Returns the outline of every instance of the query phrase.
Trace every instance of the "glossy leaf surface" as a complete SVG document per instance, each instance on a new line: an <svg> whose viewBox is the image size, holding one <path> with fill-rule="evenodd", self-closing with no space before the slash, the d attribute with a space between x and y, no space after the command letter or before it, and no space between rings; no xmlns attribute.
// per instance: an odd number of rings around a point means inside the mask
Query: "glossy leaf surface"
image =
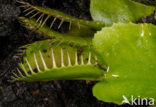
<svg viewBox="0 0 156 107"><path fill-rule="evenodd" d="M111 102L119 104L122 104L123 98L124 95L130 102L130 98L132 95L136 97L139 96L142 98L152 98L156 99L156 44L156 26L155 26L151 24L133 24L129 23L131 24L116 24L112 26L114 27L107 27L102 29L102 31L96 33L94 38L93 41L94 48L103 55L103 59L104 57L106 64L110 67L109 71L106 75L106 77L105 81L96 84L93 89L93 94L100 100L107 102Z"/></svg>
<svg viewBox="0 0 156 107"><path fill-rule="evenodd" d="M121 22L125 23L130 22L135 22L139 20L141 18L145 16L148 16L154 12L155 8L156 7L148 6L147 6L143 4L135 2L131 0L91 0L90 9L91 14L92 18L96 21L101 21L105 23L107 25L113 25L111 24Z"/></svg>

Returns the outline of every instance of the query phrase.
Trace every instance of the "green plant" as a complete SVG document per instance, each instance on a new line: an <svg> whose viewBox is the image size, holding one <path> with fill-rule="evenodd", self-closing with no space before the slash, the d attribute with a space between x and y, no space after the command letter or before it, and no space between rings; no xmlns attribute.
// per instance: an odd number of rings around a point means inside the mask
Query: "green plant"
<svg viewBox="0 0 156 107"><path fill-rule="evenodd" d="M93 91L94 95L99 99L104 101L113 102L118 103L116 104L121 104L123 99L123 95L130 99L131 95L135 96L137 99L137 96L142 96L140 97L145 98L147 97L156 99L156 92L154 87L156 87L155 81L156 77L155 78L156 68L155 69L156 63L155 61L156 57L156 47L155 43L156 37L156 26L155 26L151 24L134 24L130 23L132 24L116 24L111 27L107 28L103 28L100 32L96 33L94 38L93 41L94 47L97 51L101 53L107 64L110 68L110 72L109 72L105 75L107 76L103 82L98 83L94 86ZM118 78L111 78L114 74L118 76Z"/></svg>
<svg viewBox="0 0 156 107"><path fill-rule="evenodd" d="M103 101L116 103L117 104L122 104L123 96L124 95L130 100L131 95L137 96L141 96L141 98L147 97L156 99L156 92L155 90L156 86L154 82L156 78L155 76L156 72L156 61L155 63L156 55L156 47L155 43L156 35L156 26L149 24L135 24L129 22L134 22L144 16L150 15L155 9L155 7L149 6L144 5L130 0L92 0L91 3L91 8L90 8L93 19L98 21L91 21L79 20L70 16L64 14L55 10L53 10L37 6L33 6L27 3L20 1L18 1L24 5L20 6L28 8L23 12L27 12L26 16L30 15L30 19L22 17L18 19L29 29L33 30L34 28L38 28L36 32L52 38L52 39L40 41L36 42L25 47L26 49L22 51L23 57L23 63L18 64L22 70L17 69L18 73L14 73L13 81L27 81L31 82L36 81L64 80L90 80L99 81L93 88L93 92L94 96ZM60 19L60 23L58 29L60 28L64 21L69 23L69 30L63 34L55 31L51 29L56 19ZM50 20L51 16L53 20L48 26L47 20ZM105 27L110 26L112 27Z"/></svg>

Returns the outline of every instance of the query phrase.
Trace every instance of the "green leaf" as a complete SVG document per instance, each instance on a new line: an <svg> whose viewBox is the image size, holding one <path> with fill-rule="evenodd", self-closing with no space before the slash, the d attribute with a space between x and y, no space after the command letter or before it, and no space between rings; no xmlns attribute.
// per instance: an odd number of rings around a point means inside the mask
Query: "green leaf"
<svg viewBox="0 0 156 107"><path fill-rule="evenodd" d="M144 16L147 16L153 13L155 9L155 7L149 6L147 6L143 4L135 2L131 0L92 0L90 6L90 10L92 18L97 21L101 21L105 23L107 25L112 25L114 23L120 22L124 23L131 22L135 22L137 21Z"/></svg>
<svg viewBox="0 0 156 107"><path fill-rule="evenodd" d="M116 24L111 27L107 27L102 29L102 31L97 32L93 40L93 44L95 49L96 50L103 55L103 57L107 65L110 68L108 74L107 72L105 81L96 84L93 89L93 94L100 100L108 102L112 102L118 104L122 104L123 98L123 96L126 96L129 101L130 101L131 94L132 95L136 97L139 96L142 98L152 98L156 99L156 83L155 85L156 79L156 26L155 26L151 24L134 24L131 23L127 24Z"/></svg>
<svg viewBox="0 0 156 107"><path fill-rule="evenodd" d="M62 80L99 80L103 79L104 71L104 70L99 67L100 61L102 58L92 49L85 47L75 46L69 45L65 42L61 43L58 41L46 40L42 40L44 41L39 41L34 43L27 46L25 50L21 51L23 55L23 59L22 63L19 63L19 67L20 66L22 70L16 70L19 72L13 73L14 75L13 80L16 81L25 81L30 82L37 81L41 81Z"/></svg>
<svg viewBox="0 0 156 107"><path fill-rule="evenodd" d="M47 21L51 18L53 18L53 20L51 20L50 24L51 24L50 26L51 28L56 21L56 19L60 20L60 24L58 26L58 30L61 27L64 22L68 22L70 23L69 28L70 29L73 24L77 25L77 26L80 30L81 26L86 26L96 30L101 30L102 27L104 27L104 23L103 22L95 21L91 21L79 19L73 17L63 13L63 12L58 11L53 9L37 6L34 6L26 2L22 1L16 1L22 5L19 7L22 7L26 9L22 12L25 13L25 16L29 16L31 18L37 18L37 22L40 22L41 24L41 26L45 24L46 24Z"/></svg>
<svg viewBox="0 0 156 107"><path fill-rule="evenodd" d="M27 28L31 30L35 30L33 29L38 28L36 31L38 33L47 37L55 38L57 40L61 40L63 42L73 43L75 46L75 44L78 45L88 46L91 45L91 42L95 32L95 30L93 30L93 29L83 25L81 25L81 29L79 29L76 27L78 26L73 23L73 25L72 25L70 30L64 33L61 33L49 28L49 27L45 25L42 27L37 28L39 27L38 26L39 24L34 20L22 17L19 18L19 19L22 24L23 22L23 25Z"/></svg>

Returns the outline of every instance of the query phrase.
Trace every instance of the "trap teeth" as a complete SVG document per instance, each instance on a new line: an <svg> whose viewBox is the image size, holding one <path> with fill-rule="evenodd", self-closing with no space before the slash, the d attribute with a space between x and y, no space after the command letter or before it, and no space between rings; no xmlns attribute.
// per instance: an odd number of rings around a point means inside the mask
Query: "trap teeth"
<svg viewBox="0 0 156 107"><path fill-rule="evenodd" d="M40 72L41 70L40 71L38 63L35 52L34 55L34 60L38 71Z"/></svg>
<svg viewBox="0 0 156 107"><path fill-rule="evenodd" d="M50 29L53 27L54 23L55 22L57 18L55 17L52 22L50 26Z"/></svg>
<svg viewBox="0 0 156 107"><path fill-rule="evenodd" d="M61 47L61 49L61 66L64 67L64 62L63 51Z"/></svg>
<svg viewBox="0 0 156 107"><path fill-rule="evenodd" d="M75 65L78 65L78 59L77 50L75 53Z"/></svg>
<svg viewBox="0 0 156 107"><path fill-rule="evenodd" d="M34 74L34 72L28 60L27 59L26 57L26 61L28 66L31 73Z"/></svg>
<svg viewBox="0 0 156 107"><path fill-rule="evenodd" d="M68 51L67 52L66 54L65 54L63 49L61 47L60 52L60 56L59 61L60 59L60 64L57 65L56 61L55 52L54 54L54 50L52 47L51 52L52 64L52 68L55 68L69 66L80 65L84 65L97 64L97 59L96 55L95 58L92 58L92 55L90 51L88 54L87 56L86 54L86 59L87 59L86 61L83 54L82 54L79 56L77 51L74 52L74 59L73 61L75 62L71 63L71 57ZM49 69L46 64L46 62L41 51L39 51L39 55L41 59L42 64L45 70ZM40 70L39 61L38 63L39 59L38 61L35 53L34 54L34 62L36 66L38 71L42 71ZM30 70L31 72L32 70L31 66L28 60L26 59L27 64ZM67 62L65 65L65 60L67 60Z"/></svg>
<svg viewBox="0 0 156 107"><path fill-rule="evenodd" d="M71 19L69 18L64 17L58 13L54 11L54 14L53 12L51 13L48 12L44 10L41 10L41 9L30 4L26 2L22 1L16 1L21 4L19 7L26 9L22 12L25 13L25 16L29 16L30 20L31 19L35 17L36 19L36 23L39 23L40 27L43 27L50 18L54 18L51 23L50 25L50 29L52 28L56 20L59 19L60 21L60 22L57 28L60 29L63 24L65 21L68 22L69 22L69 30L71 29L72 23L73 22L74 22L72 18ZM76 22L79 29L80 29L80 22L78 21ZM46 15L46 19L45 17ZM37 17L39 18L36 18Z"/></svg>
<svg viewBox="0 0 156 107"><path fill-rule="evenodd" d="M24 64L22 63L20 64L22 71L23 69L23 75L22 73L17 67L17 71L18 75L14 73L13 76L14 74L14 79L22 78L23 77L32 75L41 72L52 69L57 68L77 66L85 65L89 65L93 64L93 65L97 64L97 57L93 58L92 54L90 53L92 52L86 52L88 53L84 54L85 52L80 54L80 53L77 52L79 51L72 52L72 54L69 53L69 51L65 51L62 47L60 50L58 56L59 54L59 57L55 55L54 50L55 49L51 48L50 53L51 54L49 58L51 58L52 64L51 63L52 68L48 68L47 66L48 62L47 63L45 58L46 52L45 54L41 51L36 52L38 53L33 53L32 55L33 60L31 61L30 59L24 58L25 60ZM56 58L58 58L60 59L57 59L58 63L56 63ZM35 73L35 68L38 71L36 72ZM49 54L48 51L47 53ZM43 70L42 68L43 66ZM57 51L56 52L57 54ZM72 58L74 59L71 59ZM61 61L58 61L59 60ZM40 61L42 62L39 62ZM61 64L58 64L59 63Z"/></svg>
<svg viewBox="0 0 156 107"><path fill-rule="evenodd" d="M27 77L29 75L25 68L23 64L21 62L20 66L21 65L24 72Z"/></svg>
<svg viewBox="0 0 156 107"><path fill-rule="evenodd" d="M46 65L45 61L41 52L42 51L39 51L42 62L45 70L47 70L48 69Z"/></svg>
<svg viewBox="0 0 156 107"><path fill-rule="evenodd" d="M81 65L84 65L83 55L81 55Z"/></svg>
<svg viewBox="0 0 156 107"><path fill-rule="evenodd" d="M68 52L67 51L68 61L68 66L71 66L71 62L70 57Z"/></svg>
<svg viewBox="0 0 156 107"><path fill-rule="evenodd" d="M91 64L91 52L89 52L88 64Z"/></svg>
<svg viewBox="0 0 156 107"><path fill-rule="evenodd" d="M52 56L53 68L57 68L55 60L55 58L54 53L52 48Z"/></svg>

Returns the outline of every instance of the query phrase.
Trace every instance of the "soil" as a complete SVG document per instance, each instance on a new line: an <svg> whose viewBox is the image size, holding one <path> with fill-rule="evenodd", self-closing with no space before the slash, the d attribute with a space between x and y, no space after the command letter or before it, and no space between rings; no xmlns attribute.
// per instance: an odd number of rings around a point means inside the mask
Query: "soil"
<svg viewBox="0 0 156 107"><path fill-rule="evenodd" d="M42 40L42 36L36 34L30 35L30 31L21 26L17 19L18 16L21 15L21 10L17 6L13 0L0 0L0 107L107 107L118 106L110 103L105 103L97 100L92 94L92 86L96 83L88 83L85 81L62 81L40 82L29 83L25 82L16 82L12 83L9 78L16 69L17 65L16 58L17 60L16 52L20 46L31 43L35 41ZM77 18L89 20L92 20L89 11L89 6L90 0L24 0L30 3L35 5L46 6L66 13ZM156 24L153 15L149 16L142 19L137 23L143 22L147 22ZM122 106L128 106L127 104Z"/></svg>

